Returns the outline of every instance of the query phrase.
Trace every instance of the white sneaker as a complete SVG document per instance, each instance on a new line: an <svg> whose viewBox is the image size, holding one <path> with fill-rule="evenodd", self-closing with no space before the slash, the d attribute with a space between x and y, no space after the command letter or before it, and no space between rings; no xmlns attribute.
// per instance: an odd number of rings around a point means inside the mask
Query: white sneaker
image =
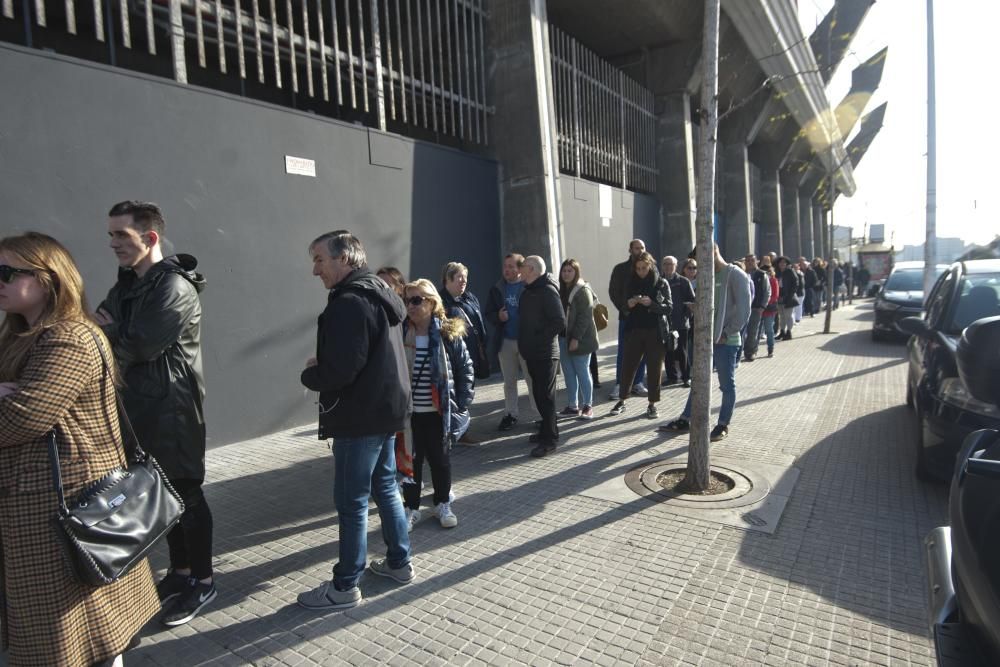
<svg viewBox="0 0 1000 667"><path fill-rule="evenodd" d="M458 525L458 521L450 506L451 502L445 502L436 505L436 511L440 523L443 528L453 528Z"/></svg>
<svg viewBox="0 0 1000 667"><path fill-rule="evenodd" d="M609 400L618 400L620 397L620 387L617 383L613 389L609 396Z"/></svg>
<svg viewBox="0 0 1000 667"><path fill-rule="evenodd" d="M415 526L421 519L421 514L420 510L414 510L406 507L405 511L408 529L408 532L412 532Z"/></svg>
<svg viewBox="0 0 1000 667"><path fill-rule="evenodd" d="M640 382L633 385L632 394L639 396L648 396L648 389L645 384Z"/></svg>

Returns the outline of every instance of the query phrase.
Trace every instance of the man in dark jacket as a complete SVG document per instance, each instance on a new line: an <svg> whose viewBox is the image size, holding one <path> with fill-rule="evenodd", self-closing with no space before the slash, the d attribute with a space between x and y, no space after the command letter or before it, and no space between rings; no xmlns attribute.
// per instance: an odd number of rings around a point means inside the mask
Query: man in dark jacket
<svg viewBox="0 0 1000 667"><path fill-rule="evenodd" d="M666 355L666 374L665 387L674 384L680 379L685 387L690 387L690 371L687 359L688 330L690 326L690 305L695 303L695 294L689 280L677 272L677 258L669 255L663 258L661 265L662 272L670 287L672 304L671 316L671 329L677 333L674 345L668 347Z"/></svg>
<svg viewBox="0 0 1000 667"><path fill-rule="evenodd" d="M795 324L794 311L799 302L800 280L790 261L787 257L782 256L777 259L776 272L780 287L780 296L779 307L781 332L775 340L792 340L792 330Z"/></svg>
<svg viewBox="0 0 1000 667"><path fill-rule="evenodd" d="M156 204L129 200L114 205L109 212L108 234L119 264L118 279L95 316L112 345L112 349L124 381L121 392L126 412L142 448L156 458L169 481L182 497L186 508L178 524L167 535L171 568L156 588L165 607L162 622L170 627L187 623L217 596L213 580L212 555L213 518L202 491L205 474L206 437L203 404L205 395L200 350L201 291L206 287L203 276L195 272L197 260L189 255L163 256L162 245L165 223L162 212Z"/></svg>
<svg viewBox="0 0 1000 667"><path fill-rule="evenodd" d="M744 343L744 359L749 362L754 360L758 348L762 315L770 299L770 283L769 278L765 272L758 268L756 255L748 254L744 259L746 268L746 272L749 276L752 284L754 297L751 303L751 311Z"/></svg>
<svg viewBox="0 0 1000 667"><path fill-rule="evenodd" d="M538 444L531 452L531 456L542 457L555 450L559 437L555 413L556 376L559 359L558 336L565 327L566 322L557 284L551 275L547 273L544 260L536 255L525 258L522 270L522 277L526 285L520 300L520 320L518 343L520 355L525 359L531 379L533 397L542 421L539 433L532 435L530 441Z"/></svg>
<svg viewBox="0 0 1000 667"><path fill-rule="evenodd" d="M368 499L371 495L377 504L388 557L371 561L370 572L406 584L414 579L406 519L396 484L395 433L404 429L410 412L410 396L401 327L406 312L399 295L367 269L365 251L359 240L348 231L340 230L319 236L310 246L314 273L330 291L326 307L318 320L316 356L308 360L300 378L304 386L319 393L319 439L333 438L334 468L334 497L339 520L339 560L333 569L333 580L298 596L298 603L308 609L344 609L356 606L362 598L357 583L366 567Z"/></svg>
<svg viewBox="0 0 1000 667"><path fill-rule="evenodd" d="M628 311L627 302L631 295L627 293L632 274L635 261L645 250L645 243L640 239L633 239L629 245L629 258L613 268L609 284L609 295L619 314L618 339L615 386L609 398L617 401L620 397L620 380L624 348L625 326ZM632 395L645 396L649 392L644 384L646 369L644 358L640 363L633 382Z"/></svg>
<svg viewBox="0 0 1000 667"><path fill-rule="evenodd" d="M804 277L804 294L803 313L808 315L813 318L816 310L814 307L815 289L817 284L817 277L815 271L805 257L799 257L798 264L799 270Z"/></svg>

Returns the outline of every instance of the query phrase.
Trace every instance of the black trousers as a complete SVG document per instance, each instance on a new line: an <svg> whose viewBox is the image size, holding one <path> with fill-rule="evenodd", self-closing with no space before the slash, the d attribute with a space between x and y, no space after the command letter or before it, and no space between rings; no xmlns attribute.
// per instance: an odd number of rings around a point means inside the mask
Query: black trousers
<svg viewBox="0 0 1000 667"><path fill-rule="evenodd" d="M533 396L536 407L541 417L542 422L539 432L541 444L557 444L559 435L556 419L555 399L558 359L548 359L534 360L528 359L526 363L532 384Z"/></svg>
<svg viewBox="0 0 1000 667"><path fill-rule="evenodd" d="M168 534L167 538L171 569L190 569L192 578L205 579L213 576L212 559L213 518L202 490L203 480L187 479L170 479L170 483L182 498L185 508L180 520Z"/></svg>
<svg viewBox="0 0 1000 667"><path fill-rule="evenodd" d="M450 456L445 443L442 416L436 412L414 412L411 417L411 429L413 440L413 483L403 484L403 490L405 507L416 510L420 504L423 466L425 459L430 467L434 492L432 501L435 505L448 501L451 488L451 477Z"/></svg>
<svg viewBox="0 0 1000 667"><path fill-rule="evenodd" d="M589 369L594 385L599 384L598 373L598 363L597 356L596 352L591 354L589 365Z"/></svg>
<svg viewBox="0 0 1000 667"><path fill-rule="evenodd" d="M665 351L666 368L665 369L667 381L675 382L679 379L686 381L690 381L690 371L688 361L688 330L679 330L674 351Z"/></svg>

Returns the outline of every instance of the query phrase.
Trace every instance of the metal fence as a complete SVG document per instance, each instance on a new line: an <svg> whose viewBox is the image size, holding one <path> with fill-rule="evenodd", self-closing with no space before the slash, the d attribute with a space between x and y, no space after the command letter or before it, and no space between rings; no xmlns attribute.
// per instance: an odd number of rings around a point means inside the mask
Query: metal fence
<svg viewBox="0 0 1000 667"><path fill-rule="evenodd" d="M389 121L450 135L465 141L487 144L490 109L486 99L485 44L486 0L16 0L0 0L2 18L23 22L29 47L32 27L62 29L69 34L169 58L174 80L186 84L196 68L286 90L372 115L372 123L385 130Z"/></svg>
<svg viewBox="0 0 1000 667"><path fill-rule="evenodd" d="M564 172L642 192L654 192L656 187L654 98L652 93L556 27L549 25L549 40L557 121L560 169Z"/></svg>

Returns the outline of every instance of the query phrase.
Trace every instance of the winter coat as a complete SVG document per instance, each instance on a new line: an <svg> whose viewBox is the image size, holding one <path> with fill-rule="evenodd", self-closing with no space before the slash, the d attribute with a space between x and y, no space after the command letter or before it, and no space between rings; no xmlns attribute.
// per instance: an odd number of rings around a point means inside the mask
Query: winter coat
<svg viewBox="0 0 1000 667"><path fill-rule="evenodd" d="M469 409L475 395L474 365L462 337L450 337L442 331L438 318L432 316L428 332L429 356L427 371L430 379L432 399L438 412L442 417L446 451L468 430L471 420ZM397 443L397 468L402 476L412 479L412 434L408 424L402 439L405 453L402 461L398 453L401 449ZM412 382L413 365L416 352L416 332L407 319L403 324L404 347L408 372L408 382ZM441 398L445 396L449 397L446 401Z"/></svg>
<svg viewBox="0 0 1000 667"><path fill-rule="evenodd" d="M520 316L518 343L519 354L525 359L535 361L559 358L558 337L565 327L565 317L557 284L550 274L546 273L530 284L526 285L519 304Z"/></svg>
<svg viewBox="0 0 1000 667"><path fill-rule="evenodd" d="M489 346L491 359L499 354L502 347L506 322L499 320L499 312L505 305L506 280L502 279L491 287L487 296L486 306L483 312L484 319L493 327L493 334L490 340Z"/></svg>
<svg viewBox="0 0 1000 667"><path fill-rule="evenodd" d="M302 371L301 382L308 389L319 392L319 439L346 438L394 433L404 429L410 413L410 393L401 326L406 314L402 300L387 284L365 269L356 269L330 291L326 308L318 318L316 354L317 364Z"/></svg>
<svg viewBox="0 0 1000 667"><path fill-rule="evenodd" d="M577 349L573 351L566 350L572 355L589 355L596 351L599 347L598 335L593 314L593 309L596 297L590 285L584 282L579 282L569 293L569 303L566 309L566 330L565 335L568 346L569 341L574 339L578 341Z"/></svg>
<svg viewBox="0 0 1000 667"><path fill-rule="evenodd" d="M690 326L691 314L686 304L693 304L696 298L692 284L687 278L675 272L671 278L667 279L671 292L672 309L671 314L671 324L673 329L679 331L687 330Z"/></svg>
<svg viewBox="0 0 1000 667"><path fill-rule="evenodd" d="M769 301L770 297L770 283L767 275L762 269L755 269L750 276L754 294L751 306L752 309L763 309Z"/></svg>
<svg viewBox="0 0 1000 667"><path fill-rule="evenodd" d="M487 335L480 305L478 298L472 293L467 291L458 297L453 297L445 288L439 290L447 317L463 319L466 323L465 344L473 361L475 372L475 377L482 379L488 378L491 372L489 358L486 347L487 341Z"/></svg>
<svg viewBox="0 0 1000 667"><path fill-rule="evenodd" d="M797 305L796 295L798 282L798 277L795 271L791 267L787 267L779 274L781 299L781 304L787 307L793 307Z"/></svg>
<svg viewBox="0 0 1000 667"><path fill-rule="evenodd" d="M626 330L630 329L628 318L634 317L634 314L646 311L655 315L656 326L659 339L661 343L665 343L671 332L672 293L668 282L657 274L654 269L651 273L652 280L640 281L634 275L627 285L630 296L649 296L652 301L649 307L638 304L629 310L627 300L625 304L627 309L626 324Z"/></svg>
<svg viewBox="0 0 1000 667"><path fill-rule="evenodd" d="M803 273L805 277L805 281L804 286L806 290L814 290L818 285L817 274L812 266L808 265Z"/></svg>
<svg viewBox="0 0 1000 667"><path fill-rule="evenodd" d="M634 263L634 259L630 256L627 260L614 266L609 283L609 295L613 304L619 312L619 319L625 319L628 311L627 304L627 299L632 295L627 294L629 282L631 277Z"/></svg>
<svg viewBox="0 0 1000 667"><path fill-rule="evenodd" d="M6 604L0 607L0 623L9 667L28 665L86 667L119 654L160 607L148 562L144 560L119 581L96 589L76 582L53 524L57 509L45 434L55 426L65 498L72 499L91 483L124 463L113 382L100 357L91 324L64 321L53 325L37 339L17 379L18 390L0 399L0 530L2 554L2 589Z"/></svg>
<svg viewBox="0 0 1000 667"><path fill-rule="evenodd" d="M205 278L195 271L197 260L191 255L168 256L150 268L140 279L132 269L120 268L117 281L100 307L109 313L114 322L102 328L110 341L124 380L122 395L126 411L142 447L156 458L169 479L203 480L206 436L203 403L205 395L200 344L201 305L199 295L205 288Z"/></svg>

